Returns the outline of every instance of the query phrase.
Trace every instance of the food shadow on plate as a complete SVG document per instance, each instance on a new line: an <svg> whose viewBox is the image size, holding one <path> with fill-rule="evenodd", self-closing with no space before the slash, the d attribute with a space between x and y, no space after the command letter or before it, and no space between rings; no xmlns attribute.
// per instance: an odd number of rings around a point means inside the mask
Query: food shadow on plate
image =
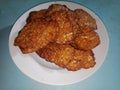
<svg viewBox="0 0 120 90"><path fill-rule="evenodd" d="M30 53L30 56L39 64L44 68L50 69L53 70L64 70L64 69L54 64L55 63L48 62L44 59L39 56L34 52L35 53Z"/></svg>

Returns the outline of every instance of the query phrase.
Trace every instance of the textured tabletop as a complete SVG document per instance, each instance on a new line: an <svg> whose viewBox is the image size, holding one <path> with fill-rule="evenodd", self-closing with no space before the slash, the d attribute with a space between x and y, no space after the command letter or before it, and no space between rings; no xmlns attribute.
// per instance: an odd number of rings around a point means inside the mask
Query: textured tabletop
<svg viewBox="0 0 120 90"><path fill-rule="evenodd" d="M96 73L95 73L90 77L80 82L74 84L62 86L47 85L45 84L39 83L33 80L22 73L17 67L12 60L11 56L10 56L8 44L9 36L11 29L16 20L26 11L31 8L42 3L50 1L50 0L4 0L0 0L0 90L9 90L7 89L14 90L120 90L120 57L119 59L120 53L120 0L68 0L76 3L77 3L86 7L90 9L98 15L101 19L105 25L107 29L109 37L109 48L108 53L102 66L98 69Z"/></svg>

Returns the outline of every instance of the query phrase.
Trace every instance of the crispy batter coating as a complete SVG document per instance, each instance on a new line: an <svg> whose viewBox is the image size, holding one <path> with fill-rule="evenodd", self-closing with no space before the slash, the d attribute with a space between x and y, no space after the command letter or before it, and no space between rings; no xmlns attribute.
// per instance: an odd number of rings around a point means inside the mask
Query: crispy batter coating
<svg viewBox="0 0 120 90"><path fill-rule="evenodd" d="M79 31L80 31L80 26L79 28L77 15L77 14L73 12L75 11L70 10L67 11L68 17L69 19L72 27L74 38Z"/></svg>
<svg viewBox="0 0 120 90"><path fill-rule="evenodd" d="M75 11L69 9L66 5L55 4L51 4L53 5L50 5L47 11L46 15L50 16L54 13L60 11L64 12L63 11L65 12L66 11L67 15L66 19L67 17L69 19L73 29L75 29L72 31L76 31L77 28L78 30L77 20L78 22L77 14L73 12Z"/></svg>
<svg viewBox="0 0 120 90"><path fill-rule="evenodd" d="M30 12L28 17L26 20L26 25L19 31L18 35L15 39L14 41L14 45L19 47L21 50L23 54L35 52L41 57L45 59L47 61L54 63L59 66L63 68L65 68L69 70L74 71L78 70L82 68L87 69L93 67L95 64L95 59L94 54L92 51L93 48L100 44L100 39L98 35L94 30L97 29L97 25L95 19L89 14L85 11L81 9L70 10L67 6L58 4L53 4L49 6L48 9L43 9L38 11L34 11Z"/></svg>
<svg viewBox="0 0 120 90"><path fill-rule="evenodd" d="M72 62L68 62L70 63L65 67L69 70L75 71L80 69L83 68L87 69L93 67L95 64L95 60L93 52L91 51L77 50L75 50L73 58L74 59L70 61Z"/></svg>
<svg viewBox="0 0 120 90"><path fill-rule="evenodd" d="M37 54L41 57L45 59L50 62L52 62L61 67L65 68L69 70L75 71L76 70L80 70L78 69L84 68L86 69L94 66L95 64L94 55L92 51L87 51L79 50L75 49L69 45L62 44L62 45L54 43L51 43L49 44L45 47L37 51Z"/></svg>
<svg viewBox="0 0 120 90"><path fill-rule="evenodd" d="M51 16L52 13L59 11L68 11L69 9L66 5L54 4L53 4L48 7L46 15L49 16Z"/></svg>
<svg viewBox="0 0 120 90"><path fill-rule="evenodd" d="M66 11L59 11L52 13L51 17L52 19L53 20L57 21L58 24L60 29L59 28L58 34L56 38L56 43L64 44L70 42L73 38L73 32L71 23L68 17L68 15Z"/></svg>
<svg viewBox="0 0 120 90"><path fill-rule="evenodd" d="M44 47L45 46L55 38L56 34L56 33L58 29L57 23L55 21L51 21L47 22L45 20L41 20L41 22L31 22L25 25L21 31L19 33L14 42L15 47L16 46L19 46L22 52L25 53L30 53L36 51L40 48Z"/></svg>
<svg viewBox="0 0 120 90"><path fill-rule="evenodd" d="M44 18L46 11L46 9L41 9L43 10L35 11L30 12L28 17L26 21L27 23L35 21L40 21L42 17L43 18Z"/></svg>
<svg viewBox="0 0 120 90"><path fill-rule="evenodd" d="M95 31L91 31L87 32L89 31L83 31L85 32L80 34L75 38L74 42L76 46L78 49L89 50L94 48L98 45L100 44L100 40L98 35Z"/></svg>
<svg viewBox="0 0 120 90"><path fill-rule="evenodd" d="M93 30L97 29L97 27L95 19L89 14L85 11L81 9L77 9L74 11L77 15L78 19L78 23L80 27L83 27L84 25L88 26L91 30Z"/></svg>
<svg viewBox="0 0 120 90"><path fill-rule="evenodd" d="M63 45L62 43L62 45L54 43L51 43L49 44L45 47L37 51L37 54L41 57L46 59L47 61L52 62L61 67L65 68L65 67L73 58L74 48L69 45Z"/></svg>

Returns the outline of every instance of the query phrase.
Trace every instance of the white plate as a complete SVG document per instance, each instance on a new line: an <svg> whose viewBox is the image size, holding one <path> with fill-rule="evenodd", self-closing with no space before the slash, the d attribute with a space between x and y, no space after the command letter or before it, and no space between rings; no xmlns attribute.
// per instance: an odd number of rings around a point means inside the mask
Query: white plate
<svg viewBox="0 0 120 90"><path fill-rule="evenodd" d="M34 80L35 80L42 83L53 85L66 85L75 83L83 80L87 78L97 71L100 67L104 61L107 54L109 41L107 33L107 31L104 25L97 15L87 8L78 4L73 3L71 2L57 1L55 2L50 2L38 5L38 6L32 8L23 14L16 22L13 27L9 37L9 47L11 56L14 62L21 71L26 75ZM38 10L48 8L49 4L50 5L55 3L64 4L71 9L81 8L82 9L86 11L90 14L96 19L98 30L95 31L98 32L98 33L100 37L101 42L99 46L98 46L93 50L95 54L96 62L96 64L94 68L88 69L83 69L76 71L68 71L65 69L60 68L54 64L47 62L43 59L38 56L37 55L36 53L26 54L22 54L19 48L14 46L13 44L14 40L18 33L25 24L26 19L28 16L29 12L36 10Z"/></svg>

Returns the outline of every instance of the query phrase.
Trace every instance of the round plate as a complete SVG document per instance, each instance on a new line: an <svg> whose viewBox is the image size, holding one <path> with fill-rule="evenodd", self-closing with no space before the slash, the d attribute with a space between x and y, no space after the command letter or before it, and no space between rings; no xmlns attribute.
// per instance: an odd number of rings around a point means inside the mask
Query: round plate
<svg viewBox="0 0 120 90"><path fill-rule="evenodd" d="M50 2L42 4L39 5L32 8L26 12L17 20L12 29L9 38L9 47L11 56L14 62L19 69L26 75L34 80L35 80L42 83L53 85L66 85L75 83L83 80L87 78L93 74L97 70L98 70L104 61L107 54L109 41L107 33L107 31L104 25L97 15L87 8L78 4L73 3L71 2L58 1L54 2ZM15 38L18 34L18 33L25 24L26 18L28 17L29 13L29 12L42 9L47 9L51 4L55 4L55 3L67 5L66 6L73 10L79 8L80 8L86 11L93 17L94 17L97 23L97 28L99 29L95 31L99 34L101 42L99 46L96 47L93 51L95 55L96 60L96 64L93 68L87 69L83 69L76 71L69 71L65 69L61 68L54 64L46 61L38 56L36 53L26 54L22 54L22 53L19 48L13 45Z"/></svg>

